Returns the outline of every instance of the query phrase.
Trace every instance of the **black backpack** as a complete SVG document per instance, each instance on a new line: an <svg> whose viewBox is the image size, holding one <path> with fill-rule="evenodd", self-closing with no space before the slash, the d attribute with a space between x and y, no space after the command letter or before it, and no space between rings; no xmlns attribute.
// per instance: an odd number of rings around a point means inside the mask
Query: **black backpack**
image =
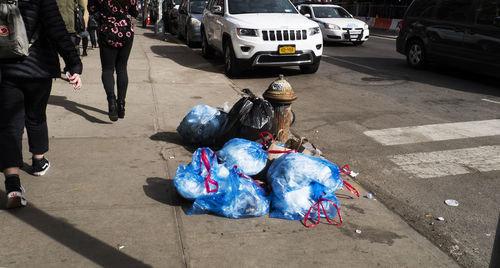
<svg viewBox="0 0 500 268"><path fill-rule="evenodd" d="M30 45L23 19L19 10L17 0L0 0L0 60L9 59L7 60L18 59L28 56L28 50Z"/></svg>

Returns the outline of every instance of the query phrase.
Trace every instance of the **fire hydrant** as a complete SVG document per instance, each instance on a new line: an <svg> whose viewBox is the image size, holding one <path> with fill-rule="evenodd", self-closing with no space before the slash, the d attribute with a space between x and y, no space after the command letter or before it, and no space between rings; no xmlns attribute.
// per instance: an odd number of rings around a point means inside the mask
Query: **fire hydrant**
<svg viewBox="0 0 500 268"><path fill-rule="evenodd" d="M278 79L272 82L264 93L263 98L270 102L273 107L275 114L272 131L278 141L285 143L288 139L289 135L289 130L292 117L291 105L297 98L291 86L281 73Z"/></svg>

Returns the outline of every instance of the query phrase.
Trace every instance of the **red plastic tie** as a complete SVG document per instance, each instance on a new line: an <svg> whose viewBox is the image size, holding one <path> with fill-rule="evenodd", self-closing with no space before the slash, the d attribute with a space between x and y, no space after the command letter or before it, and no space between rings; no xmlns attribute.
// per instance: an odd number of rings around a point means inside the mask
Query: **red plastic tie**
<svg viewBox="0 0 500 268"><path fill-rule="evenodd" d="M260 138L261 136L262 143L264 147L264 149L270 148L268 147L270 146L273 141L274 143L274 138L272 134L268 132L263 132L259 133ZM268 141L264 135L264 134L268 135L271 139L271 141L268 146Z"/></svg>
<svg viewBox="0 0 500 268"><path fill-rule="evenodd" d="M265 195L266 195L266 193L265 191L260 185L257 181L250 177L246 175L241 172L237 171L237 167L238 168L236 165L232 167L236 170L235 171L239 176L240 177L244 178L250 181Z"/></svg>
<svg viewBox="0 0 500 268"><path fill-rule="evenodd" d="M350 175L351 173L351 171L348 165L347 164L343 166L342 166L340 170L342 174Z"/></svg>
<svg viewBox="0 0 500 268"><path fill-rule="evenodd" d="M284 153L288 154L292 153L296 153L298 152L294 149L290 149L292 150L269 150L268 153L273 154L279 154Z"/></svg>
<svg viewBox="0 0 500 268"><path fill-rule="evenodd" d="M354 187L344 180L344 185L347 189L358 197L360 196L359 193ZM351 173L351 171L348 165L344 165L340 170L342 174L350 175Z"/></svg>
<svg viewBox="0 0 500 268"><path fill-rule="evenodd" d="M205 150L206 149L202 149L201 159L204 165L208 172L208 175L205 180L205 185L207 193L210 193L217 192L219 187L217 181L213 180L211 177L212 167L209 162L207 154ZM211 189L210 184L216 185L214 189ZM214 164L216 160L216 156L214 154L214 160L212 164L213 165Z"/></svg>
<svg viewBox="0 0 500 268"><path fill-rule="evenodd" d="M305 216L304 220L304 224L306 228L311 228L319 224L321 219L321 213L320 206L326 218L327 222L333 225L339 225L339 227L342 223L342 219L340 211L337 205L332 201L328 199L320 198L319 198L317 203L313 204L310 208ZM323 201L327 201L334 205L338 213L339 217L339 223L334 222L330 220L322 203ZM309 218L311 211L316 205L318 214L317 222L310 225L306 225Z"/></svg>
<svg viewBox="0 0 500 268"><path fill-rule="evenodd" d="M359 193L354 187L344 180L344 185L347 189L358 197L360 196Z"/></svg>

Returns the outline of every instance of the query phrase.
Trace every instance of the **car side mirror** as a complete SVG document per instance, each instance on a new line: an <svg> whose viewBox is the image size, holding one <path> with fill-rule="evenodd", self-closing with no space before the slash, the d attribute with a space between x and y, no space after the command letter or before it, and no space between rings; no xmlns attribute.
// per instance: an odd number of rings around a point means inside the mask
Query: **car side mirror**
<svg viewBox="0 0 500 268"><path fill-rule="evenodd" d="M308 13L307 13L303 15L306 16L304 17L311 18L311 15Z"/></svg>
<svg viewBox="0 0 500 268"><path fill-rule="evenodd" d="M222 12L222 7L218 5L214 5L213 7L212 5L211 12L214 14L220 15L224 14Z"/></svg>

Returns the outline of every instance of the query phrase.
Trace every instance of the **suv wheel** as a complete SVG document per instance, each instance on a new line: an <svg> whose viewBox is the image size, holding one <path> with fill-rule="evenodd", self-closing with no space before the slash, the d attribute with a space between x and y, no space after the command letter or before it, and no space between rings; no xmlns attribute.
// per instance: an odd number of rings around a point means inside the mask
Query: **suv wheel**
<svg viewBox="0 0 500 268"><path fill-rule="evenodd" d="M309 74L316 73L319 68L320 62L320 60L317 60L316 62L310 65L301 65L299 66L302 73L305 74Z"/></svg>
<svg viewBox="0 0 500 268"><path fill-rule="evenodd" d="M206 59L213 58L214 54L214 52L213 48L209 45L204 32L203 30L201 31L202 37L202 53L203 57L208 58Z"/></svg>
<svg viewBox="0 0 500 268"><path fill-rule="evenodd" d="M186 43L188 47L194 47L194 43L193 42L189 36L189 32L188 34L187 29L185 29L184 36L185 34Z"/></svg>
<svg viewBox="0 0 500 268"><path fill-rule="evenodd" d="M238 65L232 46L230 39L226 43L224 50L224 68L225 74L229 77L233 77L237 76L241 73L241 69Z"/></svg>
<svg viewBox="0 0 500 268"><path fill-rule="evenodd" d="M407 58L407 62L410 66L414 68L421 69L425 66L426 62L425 55L425 48L423 44L420 40L413 40L409 42L407 52L406 54Z"/></svg>

